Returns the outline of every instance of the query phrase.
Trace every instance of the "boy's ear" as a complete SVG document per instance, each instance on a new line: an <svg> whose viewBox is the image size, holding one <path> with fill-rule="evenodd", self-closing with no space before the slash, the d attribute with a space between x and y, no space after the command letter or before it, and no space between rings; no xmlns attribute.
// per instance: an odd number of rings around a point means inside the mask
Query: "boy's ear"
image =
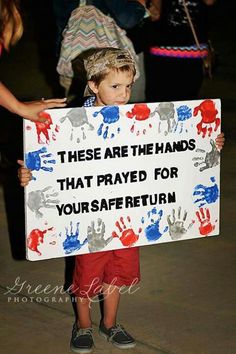
<svg viewBox="0 0 236 354"><path fill-rule="evenodd" d="M98 93L98 89L97 84L93 81L89 80L88 83L88 85L91 91L96 94Z"/></svg>

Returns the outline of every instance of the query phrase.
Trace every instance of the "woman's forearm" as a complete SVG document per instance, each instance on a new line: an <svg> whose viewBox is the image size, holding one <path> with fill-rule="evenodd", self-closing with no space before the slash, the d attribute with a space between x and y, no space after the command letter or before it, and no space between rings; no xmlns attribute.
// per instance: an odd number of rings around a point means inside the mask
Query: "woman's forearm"
<svg viewBox="0 0 236 354"><path fill-rule="evenodd" d="M43 122L48 119L42 116L42 112L47 109L65 107L66 105L66 98L50 99L44 99L36 101L26 102L22 102L17 99L0 81L0 105L7 109L7 110L24 118L33 121Z"/></svg>

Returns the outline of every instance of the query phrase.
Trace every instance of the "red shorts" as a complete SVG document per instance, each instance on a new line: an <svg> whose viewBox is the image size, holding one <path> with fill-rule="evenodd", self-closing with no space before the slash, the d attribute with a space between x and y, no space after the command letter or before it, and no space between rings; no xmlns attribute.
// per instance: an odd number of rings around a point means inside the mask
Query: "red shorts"
<svg viewBox="0 0 236 354"><path fill-rule="evenodd" d="M139 256L139 247L133 247L133 248L105 251L76 256L76 260L73 278L73 292L76 296L85 298L87 297L91 298L100 293L102 289L102 284L104 283L119 286L117 287L134 285L138 283L140 279Z"/></svg>

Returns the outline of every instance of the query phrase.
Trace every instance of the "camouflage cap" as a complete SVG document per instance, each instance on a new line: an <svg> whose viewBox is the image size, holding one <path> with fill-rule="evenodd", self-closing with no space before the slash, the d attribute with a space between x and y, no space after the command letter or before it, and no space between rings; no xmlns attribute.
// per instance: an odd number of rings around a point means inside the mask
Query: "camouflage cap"
<svg viewBox="0 0 236 354"><path fill-rule="evenodd" d="M112 68L120 68L127 65L129 66L133 66L135 74L134 79L135 80L138 78L139 74L136 63L134 59L128 50L120 49L110 47L112 48L104 48L96 50L93 54L84 59L84 65L87 75L87 80L90 80L94 76L102 72L107 71Z"/></svg>

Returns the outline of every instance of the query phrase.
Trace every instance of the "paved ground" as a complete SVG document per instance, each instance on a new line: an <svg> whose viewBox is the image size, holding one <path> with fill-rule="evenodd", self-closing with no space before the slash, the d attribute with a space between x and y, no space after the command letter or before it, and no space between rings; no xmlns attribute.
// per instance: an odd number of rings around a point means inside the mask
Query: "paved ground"
<svg viewBox="0 0 236 354"><path fill-rule="evenodd" d="M212 32L212 38L219 54L219 66L213 81L206 81L202 90L202 97L220 97L222 101L223 130L228 138L222 156L221 189L221 231L219 237L215 237L143 247L141 251L142 283L135 293L123 295L119 315L119 319L139 341L135 349L126 351L126 353L159 354L236 354L235 268L235 206L236 186L235 182L236 168L235 162L236 144L235 118L236 114L235 80L236 76L236 56L235 39L233 35L235 6L231 0L226 6L220 3L214 18ZM39 262L28 262L23 259L24 240L23 229L22 190L16 188L16 182L11 164L22 153L21 122L19 118L9 117L5 111L1 111L1 130L0 139L2 155L7 157L7 168L1 170L0 203L0 311L1 327L0 331L1 353L5 354L50 353L62 354L69 353L69 344L71 329L74 319L73 312L69 297L56 288L64 285L65 259L56 259ZM37 39L32 28L33 16L32 21L28 20L24 37L16 48L1 61L1 79L20 97L29 99L33 98L50 97L53 93L51 86L52 78L45 77L45 61L49 68L54 63L49 55L50 49L45 45L37 46ZM120 353L121 351L110 346L97 335L97 326L99 322L99 305L93 303L96 348L94 353ZM49 28L42 10L40 21L34 23L36 27L40 22L44 35ZM51 294L41 294L49 283ZM40 60L42 51L48 60ZM15 296L9 293L14 286ZM223 25L221 16L227 19Z"/></svg>

